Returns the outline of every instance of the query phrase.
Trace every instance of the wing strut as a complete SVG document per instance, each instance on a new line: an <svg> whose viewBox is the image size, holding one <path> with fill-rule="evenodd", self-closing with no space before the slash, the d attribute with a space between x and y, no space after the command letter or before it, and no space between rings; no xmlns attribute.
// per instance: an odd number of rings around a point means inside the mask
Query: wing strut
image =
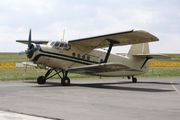
<svg viewBox="0 0 180 120"><path fill-rule="evenodd" d="M101 63L107 63L111 50L114 44L120 43L111 39L107 38L106 40L108 40L110 42L109 47L109 48L105 57L104 61Z"/></svg>

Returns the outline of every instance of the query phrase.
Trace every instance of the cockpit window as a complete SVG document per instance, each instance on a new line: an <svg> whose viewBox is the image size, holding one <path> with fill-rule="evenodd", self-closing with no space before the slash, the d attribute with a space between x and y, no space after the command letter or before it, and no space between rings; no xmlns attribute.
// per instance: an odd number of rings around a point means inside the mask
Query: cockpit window
<svg viewBox="0 0 180 120"><path fill-rule="evenodd" d="M58 40L54 45L55 48L58 48L60 46L60 42Z"/></svg>
<svg viewBox="0 0 180 120"><path fill-rule="evenodd" d="M70 49L70 45L66 42L60 41L55 41L57 42L53 42L49 45L57 49L64 50L69 50Z"/></svg>
<svg viewBox="0 0 180 120"><path fill-rule="evenodd" d="M52 46L56 43L54 42L52 42L51 41L50 46Z"/></svg>

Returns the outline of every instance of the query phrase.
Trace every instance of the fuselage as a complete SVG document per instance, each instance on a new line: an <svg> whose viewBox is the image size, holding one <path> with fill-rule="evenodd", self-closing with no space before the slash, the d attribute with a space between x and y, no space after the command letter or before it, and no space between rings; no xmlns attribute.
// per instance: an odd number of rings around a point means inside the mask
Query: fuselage
<svg viewBox="0 0 180 120"><path fill-rule="evenodd" d="M50 43L46 45L31 44L33 45L33 46L38 48L39 49L35 52L34 53L30 59L32 61L37 64L40 68L44 68L44 69L48 67L53 68L60 70L68 70L72 68L83 66L91 65L96 64L101 64L105 58L106 56L107 51L103 50L95 49L91 49L93 50L88 49L82 50L82 49L75 46L72 46L64 45L60 47L56 47L55 44L57 43ZM144 59L138 59L132 56L131 57L124 55L119 55L111 53L108 57L108 59L107 63L110 62L114 62L123 64L127 66L132 69L126 70L116 71L104 72L94 73L91 75L106 76L128 76L133 75L142 74L147 72L149 68L149 62L147 62L145 66L142 69L141 67L144 61Z"/></svg>

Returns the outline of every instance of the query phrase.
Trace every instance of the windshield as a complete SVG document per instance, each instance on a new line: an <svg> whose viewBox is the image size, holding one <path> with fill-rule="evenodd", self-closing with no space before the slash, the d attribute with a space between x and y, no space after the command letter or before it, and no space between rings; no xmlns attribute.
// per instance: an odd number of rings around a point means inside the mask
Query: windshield
<svg viewBox="0 0 180 120"><path fill-rule="evenodd" d="M51 46L57 49L64 50L69 50L70 49L70 45L66 42L61 41L57 41L55 42L51 42L50 45Z"/></svg>

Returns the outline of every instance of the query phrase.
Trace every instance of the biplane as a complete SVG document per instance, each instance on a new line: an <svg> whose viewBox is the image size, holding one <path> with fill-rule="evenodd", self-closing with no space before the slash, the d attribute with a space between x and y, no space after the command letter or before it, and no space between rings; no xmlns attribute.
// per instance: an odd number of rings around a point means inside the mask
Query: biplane
<svg viewBox="0 0 180 120"><path fill-rule="evenodd" d="M114 77L127 76L128 79L132 78L132 82L135 83L138 81L135 75L142 74L148 72L150 66L149 59L169 59L169 57L165 55L161 54L150 54L149 47L148 43L160 40L155 36L143 30L137 30L135 29L127 31L109 34L91 37L72 40L68 40L67 42L63 40L59 41L51 41L31 40L31 30L30 28L28 40L17 40L15 41L29 45L26 51L18 53L21 54L25 53L30 61L37 65L37 67L43 69L47 70L46 74L37 78L37 84L45 84L47 80L51 78L56 75L60 76L62 86L70 86L70 78L68 77L68 73L89 74L87 75L101 76ZM126 55L119 55L111 52L114 46L124 46L126 45L131 45L130 49Z"/></svg>

